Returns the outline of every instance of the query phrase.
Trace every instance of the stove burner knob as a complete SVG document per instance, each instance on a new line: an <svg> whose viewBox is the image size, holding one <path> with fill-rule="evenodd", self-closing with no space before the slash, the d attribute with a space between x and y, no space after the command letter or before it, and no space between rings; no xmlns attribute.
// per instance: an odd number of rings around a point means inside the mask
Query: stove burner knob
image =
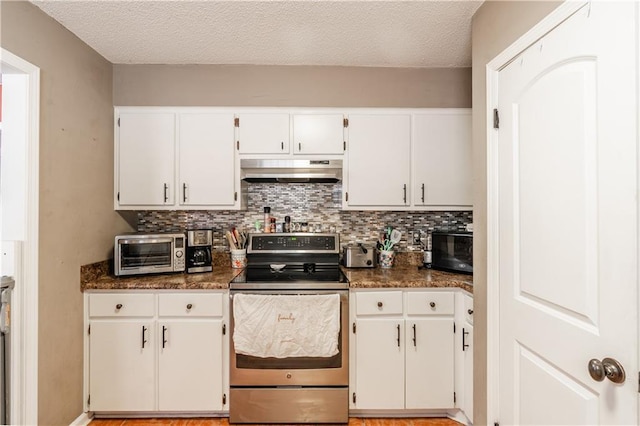
<svg viewBox="0 0 640 426"><path fill-rule="evenodd" d="M292 374L291 373L287 373L286 377L288 378L286 379L291 379L292 378Z"/></svg>

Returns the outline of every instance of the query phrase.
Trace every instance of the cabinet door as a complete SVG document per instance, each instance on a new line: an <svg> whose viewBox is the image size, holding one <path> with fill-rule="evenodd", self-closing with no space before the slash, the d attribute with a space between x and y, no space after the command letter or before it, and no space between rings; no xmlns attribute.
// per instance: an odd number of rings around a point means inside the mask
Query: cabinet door
<svg viewBox="0 0 640 426"><path fill-rule="evenodd" d="M471 117L470 111L454 111L450 112L436 112L425 114L417 114L413 116L414 123L413 148L413 166L414 174L413 197L414 205L441 206L472 206L472 176Z"/></svg>
<svg viewBox="0 0 640 426"><path fill-rule="evenodd" d="M297 114L293 116L293 132L294 154L342 154L344 151L344 118L342 114Z"/></svg>
<svg viewBox="0 0 640 426"><path fill-rule="evenodd" d="M407 409L441 409L454 407L454 347L453 318L411 318L406 320L406 386L405 401Z"/></svg>
<svg viewBox="0 0 640 426"><path fill-rule="evenodd" d="M404 206L409 205L410 151L410 115L349 115L348 163L347 206Z"/></svg>
<svg viewBox="0 0 640 426"><path fill-rule="evenodd" d="M184 206L199 205L235 205L235 150L233 114L207 113L180 113L179 118L179 199L179 204Z"/></svg>
<svg viewBox="0 0 640 426"><path fill-rule="evenodd" d="M153 324L149 321L106 320L90 322L91 332L89 338L89 390L91 411L154 411L156 398L155 367L155 357L156 345L154 339L155 334Z"/></svg>
<svg viewBox="0 0 640 426"><path fill-rule="evenodd" d="M281 154L289 152L289 137L290 133L289 122L289 114L283 113L257 113L253 114L239 114L239 125L238 130L239 154Z"/></svg>
<svg viewBox="0 0 640 426"><path fill-rule="evenodd" d="M356 398L355 409L404 409L404 341L404 319L356 319L356 339L355 388Z"/></svg>
<svg viewBox="0 0 640 426"><path fill-rule="evenodd" d="M159 358L159 410L164 411L213 411L222 409L222 320L180 320L164 321L160 320L158 329L160 353Z"/></svg>
<svg viewBox="0 0 640 426"><path fill-rule="evenodd" d="M168 112L120 112L119 117L118 160L118 180L119 206L136 205L153 206L170 205L174 203L174 184L175 114Z"/></svg>
<svg viewBox="0 0 640 426"><path fill-rule="evenodd" d="M466 323L465 324L462 332L469 333L464 335L464 341L465 345L464 350L464 399L463 397L464 405L462 409L471 422L473 422L473 325Z"/></svg>

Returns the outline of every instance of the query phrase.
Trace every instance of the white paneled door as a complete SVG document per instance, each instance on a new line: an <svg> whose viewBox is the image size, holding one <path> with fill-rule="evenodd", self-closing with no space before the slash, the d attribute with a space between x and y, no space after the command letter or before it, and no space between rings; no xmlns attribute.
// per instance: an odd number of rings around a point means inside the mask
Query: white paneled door
<svg viewBox="0 0 640 426"><path fill-rule="evenodd" d="M591 2L539 40L498 73L499 126L497 145L498 252L499 310L499 420L501 424L556 425L637 424L638 384L638 232L637 47L635 2ZM601 381L592 378L588 365L593 358L595 367L605 358L617 359L626 371L625 383L615 383L607 376Z"/></svg>

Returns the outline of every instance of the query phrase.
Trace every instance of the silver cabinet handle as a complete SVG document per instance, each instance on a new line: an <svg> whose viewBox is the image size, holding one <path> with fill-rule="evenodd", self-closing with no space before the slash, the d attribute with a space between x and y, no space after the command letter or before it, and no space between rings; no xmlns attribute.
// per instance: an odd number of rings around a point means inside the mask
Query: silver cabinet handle
<svg viewBox="0 0 640 426"><path fill-rule="evenodd" d="M605 358L601 361L597 359L591 359L588 364L588 370L591 377L595 380L599 382L603 381L605 377L606 377L613 382L619 384L624 382L626 378L625 370L621 364L616 360L612 358Z"/></svg>

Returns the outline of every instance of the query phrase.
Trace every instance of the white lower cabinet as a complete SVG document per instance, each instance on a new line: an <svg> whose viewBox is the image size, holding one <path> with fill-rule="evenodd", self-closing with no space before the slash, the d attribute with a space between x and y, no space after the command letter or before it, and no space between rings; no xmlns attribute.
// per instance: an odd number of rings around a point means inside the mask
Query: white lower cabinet
<svg viewBox="0 0 640 426"><path fill-rule="evenodd" d="M88 410L96 412L213 412L227 409L226 400L225 358L226 348L224 333L227 313L223 303L225 293L221 291L166 293L149 291L142 293L92 293L87 296L89 329L88 340Z"/></svg>
<svg viewBox="0 0 640 426"><path fill-rule="evenodd" d="M357 410L447 409L454 408L454 292L385 290L379 291L354 291L355 307L352 349L355 353L352 377L352 395L351 408Z"/></svg>
<svg viewBox="0 0 640 426"><path fill-rule="evenodd" d="M456 325L457 329L455 347L455 385L457 397L457 402L456 406L466 417L471 423L473 420L473 299L470 295L463 293L458 293L456 296Z"/></svg>
<svg viewBox="0 0 640 426"><path fill-rule="evenodd" d="M155 407L155 353L154 330L152 318L140 321L136 320L103 320L92 322L89 343L90 386L89 391L91 411L153 411ZM143 337L146 341L143 348Z"/></svg>

